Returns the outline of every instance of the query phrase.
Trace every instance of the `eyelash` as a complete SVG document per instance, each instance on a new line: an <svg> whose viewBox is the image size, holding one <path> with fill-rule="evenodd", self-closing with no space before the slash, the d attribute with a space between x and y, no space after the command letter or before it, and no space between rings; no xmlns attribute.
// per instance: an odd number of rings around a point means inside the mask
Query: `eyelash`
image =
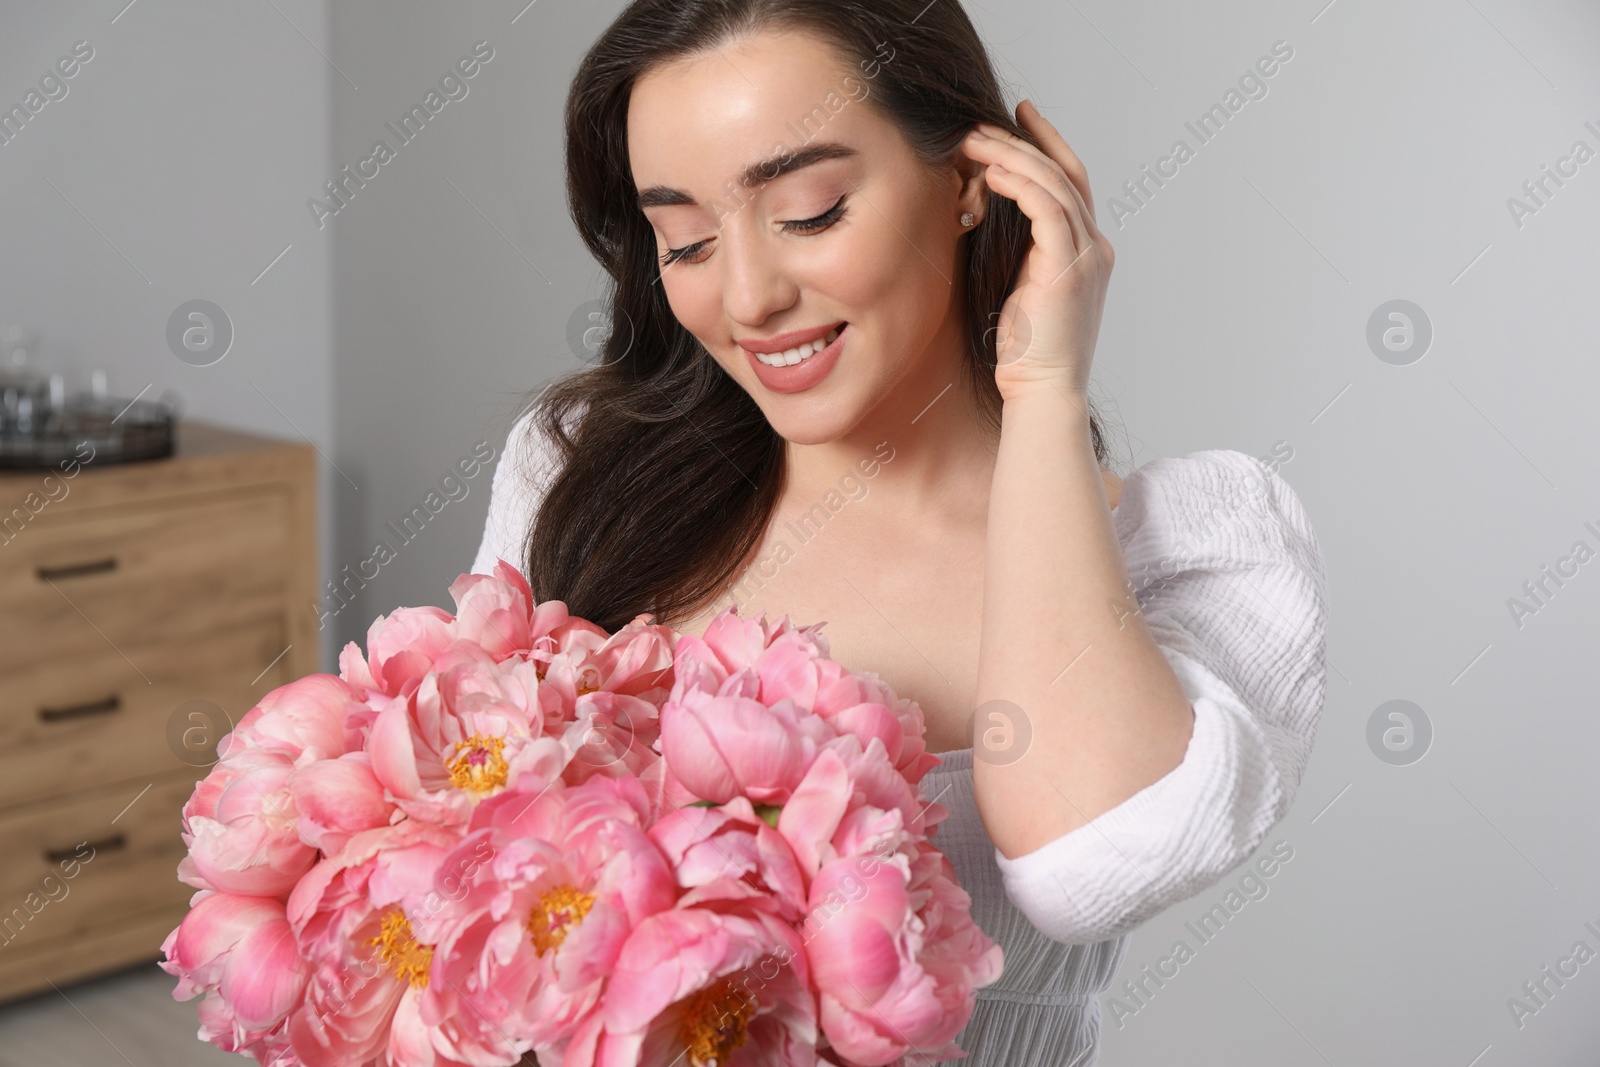
<svg viewBox="0 0 1600 1067"><path fill-rule="evenodd" d="M845 214L844 204L848 194L841 196L834 206L821 215L811 219L791 221L784 224L786 229L806 235L812 235L825 229L839 221ZM662 257L662 264L664 268L695 254L706 242L702 241L680 249L668 249L666 254Z"/></svg>

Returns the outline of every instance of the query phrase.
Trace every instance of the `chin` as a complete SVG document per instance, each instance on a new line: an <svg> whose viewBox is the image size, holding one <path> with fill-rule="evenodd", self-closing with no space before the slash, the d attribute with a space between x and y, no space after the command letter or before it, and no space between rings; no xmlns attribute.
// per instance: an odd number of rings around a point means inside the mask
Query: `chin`
<svg viewBox="0 0 1600 1067"><path fill-rule="evenodd" d="M788 442L798 445L813 445L829 443L843 437L858 424L864 413L864 408L856 402L809 400L802 402L784 402L784 398L777 398L780 402L764 409L769 423L778 434Z"/></svg>

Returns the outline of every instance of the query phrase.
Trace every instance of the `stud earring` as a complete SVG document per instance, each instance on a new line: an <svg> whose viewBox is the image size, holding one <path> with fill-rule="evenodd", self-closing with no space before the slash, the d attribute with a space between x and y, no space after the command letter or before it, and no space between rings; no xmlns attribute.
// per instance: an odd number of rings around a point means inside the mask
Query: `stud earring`
<svg viewBox="0 0 1600 1067"><path fill-rule="evenodd" d="M963 213L960 220L963 227L972 227L975 223L975 217L973 213L967 212L968 213Z"/></svg>

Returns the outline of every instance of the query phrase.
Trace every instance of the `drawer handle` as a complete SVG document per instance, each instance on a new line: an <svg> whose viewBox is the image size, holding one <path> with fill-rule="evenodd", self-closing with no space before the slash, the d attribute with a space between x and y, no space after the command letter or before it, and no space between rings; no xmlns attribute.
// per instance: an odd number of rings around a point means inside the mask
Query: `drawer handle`
<svg viewBox="0 0 1600 1067"><path fill-rule="evenodd" d="M114 694L101 700L62 707L38 707L38 717L45 722L54 722L113 713L121 708L120 695Z"/></svg>
<svg viewBox="0 0 1600 1067"><path fill-rule="evenodd" d="M115 851L127 846L126 836L119 832L105 838L92 842L83 842L71 848L46 849L43 854L46 860L55 865L77 857L77 850L87 844L96 855L101 851Z"/></svg>
<svg viewBox="0 0 1600 1067"><path fill-rule="evenodd" d="M36 571L38 577L42 580L48 581L78 577L107 572L116 569L117 563L115 556L97 560L57 567L39 567Z"/></svg>

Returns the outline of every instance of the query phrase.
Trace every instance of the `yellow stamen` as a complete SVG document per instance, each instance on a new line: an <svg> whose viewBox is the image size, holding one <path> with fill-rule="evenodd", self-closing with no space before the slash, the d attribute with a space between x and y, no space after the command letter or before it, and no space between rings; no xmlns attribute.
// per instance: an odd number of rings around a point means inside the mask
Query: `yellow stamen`
<svg viewBox="0 0 1600 1067"><path fill-rule="evenodd" d="M366 943L377 947L380 960L392 970L396 977L409 982L413 988L426 987L434 948L419 944L413 935L408 921L401 912L390 912L383 917L381 931L377 936L366 939Z"/></svg>
<svg viewBox="0 0 1600 1067"><path fill-rule="evenodd" d="M541 955L560 946L571 929L581 922L595 900L594 896L569 885L563 885L547 891L533 907L527 924L536 950Z"/></svg>
<svg viewBox="0 0 1600 1067"><path fill-rule="evenodd" d="M739 995L730 979L723 978L687 998L678 1038L684 1045L688 1067L719 1067L727 1062L730 1056L748 1040L748 1023L757 1003Z"/></svg>
<svg viewBox="0 0 1600 1067"><path fill-rule="evenodd" d="M580 696L599 691L602 687L598 684L589 684L587 679L595 674L592 668L587 668L577 687L576 695ZM542 664L536 666L535 671L537 680L543 683L546 679L546 668Z"/></svg>
<svg viewBox="0 0 1600 1067"><path fill-rule="evenodd" d="M488 737L476 734L455 744L457 754L447 763L452 784L458 788L478 792L489 792L505 786L508 776L508 764L502 754L505 742L503 737Z"/></svg>

